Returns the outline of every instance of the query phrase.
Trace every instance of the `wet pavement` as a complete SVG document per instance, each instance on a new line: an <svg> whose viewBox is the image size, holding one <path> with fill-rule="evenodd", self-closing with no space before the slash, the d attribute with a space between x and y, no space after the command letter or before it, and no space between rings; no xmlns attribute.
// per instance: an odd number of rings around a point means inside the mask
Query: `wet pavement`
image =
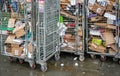
<svg viewBox="0 0 120 76"><path fill-rule="evenodd" d="M112 61L112 58L110 58L104 62L101 62L98 58L93 60L94 59L91 59L88 55L84 62L81 62L77 59L76 61L75 58L78 57L72 54L64 53L61 54L61 59L59 61L55 61L54 58L52 58L47 62L48 68L47 72L45 72L45 73L40 70L40 65L37 65L37 68L35 70L31 69L28 63L21 64L17 61L16 61L12 63L9 62L7 57L3 56L0 55L0 76L120 76L120 65L116 62Z"/></svg>

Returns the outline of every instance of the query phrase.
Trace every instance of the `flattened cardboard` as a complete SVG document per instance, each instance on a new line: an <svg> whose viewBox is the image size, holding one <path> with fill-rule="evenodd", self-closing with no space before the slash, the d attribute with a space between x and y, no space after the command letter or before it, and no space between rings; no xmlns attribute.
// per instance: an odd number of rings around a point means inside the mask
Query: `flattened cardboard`
<svg viewBox="0 0 120 76"><path fill-rule="evenodd" d="M110 31L105 31L107 32L103 32L102 35L106 43L106 47L107 46L111 44L114 44L115 42L114 36L112 32Z"/></svg>
<svg viewBox="0 0 120 76"><path fill-rule="evenodd" d="M117 53L112 49L111 50L110 48L109 53L113 55Z"/></svg>
<svg viewBox="0 0 120 76"><path fill-rule="evenodd" d="M20 38L20 37L25 35L26 33L24 29L22 29L18 31L15 33L16 38Z"/></svg>
<svg viewBox="0 0 120 76"><path fill-rule="evenodd" d="M112 29L116 29L116 26L112 25L113 24L101 23L94 23L94 25L99 26L105 28Z"/></svg>
<svg viewBox="0 0 120 76"><path fill-rule="evenodd" d="M100 16L95 16L97 17L93 17L91 18L91 22L94 22L99 21L103 18Z"/></svg>
<svg viewBox="0 0 120 76"><path fill-rule="evenodd" d="M61 11L60 14L72 19L76 20L77 18L74 16L64 11ZM78 20L81 20L83 18L78 18Z"/></svg>
<svg viewBox="0 0 120 76"><path fill-rule="evenodd" d="M99 4L95 3L94 4L94 5L90 7L88 6L89 9L96 13L100 15L103 15L105 11L106 7L100 6Z"/></svg>
<svg viewBox="0 0 120 76"><path fill-rule="evenodd" d="M12 42L11 47L18 48L20 47L20 45L15 43L13 43Z"/></svg>
<svg viewBox="0 0 120 76"><path fill-rule="evenodd" d="M15 33L20 30L23 29L24 29L25 25L25 24L20 25L22 26L16 26L14 30L13 29L13 33Z"/></svg>
<svg viewBox="0 0 120 76"><path fill-rule="evenodd" d="M99 46L95 47L91 45L90 44L89 49L93 50L91 51L101 52L99 53L104 53L106 49L104 46Z"/></svg>
<svg viewBox="0 0 120 76"><path fill-rule="evenodd" d="M5 43L13 43L14 38L15 40L15 35L9 35L6 40Z"/></svg>
<svg viewBox="0 0 120 76"><path fill-rule="evenodd" d="M23 51L23 47L18 47L20 48L12 48L12 54L16 56L21 56L21 55Z"/></svg>

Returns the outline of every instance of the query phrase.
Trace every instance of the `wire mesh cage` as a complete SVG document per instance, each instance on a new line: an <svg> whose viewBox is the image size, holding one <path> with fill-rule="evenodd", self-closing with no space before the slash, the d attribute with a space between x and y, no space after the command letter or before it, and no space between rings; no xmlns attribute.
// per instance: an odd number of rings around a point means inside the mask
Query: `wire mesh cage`
<svg viewBox="0 0 120 76"><path fill-rule="evenodd" d="M57 23L59 22L59 0L37 0L36 15L36 45L37 43L36 48L36 63L41 65L41 69L42 71L46 71L47 69L47 65L46 61L51 58L51 57L55 55L55 57L58 61L59 57L60 59L59 55L60 47L59 49L60 40L59 36Z"/></svg>
<svg viewBox="0 0 120 76"><path fill-rule="evenodd" d="M62 52L66 52L73 53L77 55L79 55L79 59L80 61L84 61L85 58L84 57L85 45L84 47L85 43L85 25L84 20L85 22L84 18L85 19L84 17L85 13L84 1L82 2L77 1L79 0L70 0L70 3L68 0L66 1L61 1L61 20L62 22L60 23L61 25L60 24L61 28L61 43L62 41L61 50Z"/></svg>
<svg viewBox="0 0 120 76"><path fill-rule="evenodd" d="M19 59L19 62L22 64L24 61L29 62L31 67L33 67L34 63L33 64L34 59L33 57L33 53L30 47L31 47L30 43L31 39L31 25L32 21L31 20L31 16L28 15L31 14L31 10L33 10L29 7L33 7L32 6L31 2L29 2L25 0L1 0L2 3L0 12L1 20L0 29L1 51L2 55L8 56L11 63L14 59Z"/></svg>
<svg viewBox="0 0 120 76"><path fill-rule="evenodd" d="M118 12L119 14L117 0L116 1L111 0L101 1L92 2L89 0L87 1L86 2L86 7L87 11L86 16L86 41L87 47L86 45L87 50L87 54L88 53L90 54L92 58L95 58L95 55L99 55L100 56L100 60L102 61L106 60L106 56L109 56L114 58L118 52L118 50L117 45L118 45L116 37L118 36L118 24L114 22L118 19Z"/></svg>

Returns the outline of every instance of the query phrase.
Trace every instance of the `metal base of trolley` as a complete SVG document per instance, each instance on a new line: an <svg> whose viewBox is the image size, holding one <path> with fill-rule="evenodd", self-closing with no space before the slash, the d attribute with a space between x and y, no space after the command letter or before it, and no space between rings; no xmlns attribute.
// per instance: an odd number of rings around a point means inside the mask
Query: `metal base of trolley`
<svg viewBox="0 0 120 76"><path fill-rule="evenodd" d="M86 52L89 54L90 54L91 58L94 59L95 59L97 54L98 55L100 56L100 60L103 61L104 61L108 58L105 57L112 57L113 59L113 61L118 61L118 57L117 59L116 54L112 54L104 53L90 52Z"/></svg>

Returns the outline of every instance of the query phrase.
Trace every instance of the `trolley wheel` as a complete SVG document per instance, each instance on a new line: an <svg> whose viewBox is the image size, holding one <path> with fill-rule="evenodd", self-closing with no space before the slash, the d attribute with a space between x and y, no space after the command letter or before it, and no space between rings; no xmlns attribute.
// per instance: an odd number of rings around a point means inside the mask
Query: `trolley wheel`
<svg viewBox="0 0 120 76"><path fill-rule="evenodd" d="M22 64L24 63L24 60L23 59L19 59L19 63Z"/></svg>
<svg viewBox="0 0 120 76"><path fill-rule="evenodd" d="M60 58L60 55L59 54L55 54L55 59L57 62Z"/></svg>
<svg viewBox="0 0 120 76"><path fill-rule="evenodd" d="M10 64L11 63L13 62L13 57L9 57Z"/></svg>
<svg viewBox="0 0 120 76"><path fill-rule="evenodd" d="M92 55L90 55L92 59L96 59L96 55L90 54Z"/></svg>
<svg viewBox="0 0 120 76"><path fill-rule="evenodd" d="M113 61L117 62L118 60L118 58L113 58Z"/></svg>
<svg viewBox="0 0 120 76"><path fill-rule="evenodd" d="M32 62L29 62L29 64L32 69L36 69L36 63Z"/></svg>
<svg viewBox="0 0 120 76"><path fill-rule="evenodd" d="M85 59L85 57L80 55L79 58L79 59L82 63Z"/></svg>
<svg viewBox="0 0 120 76"><path fill-rule="evenodd" d="M41 65L41 70L42 72L46 72L47 70L47 65L45 64L43 65Z"/></svg>
<svg viewBox="0 0 120 76"><path fill-rule="evenodd" d="M100 61L104 62L106 60L106 56L101 56Z"/></svg>

